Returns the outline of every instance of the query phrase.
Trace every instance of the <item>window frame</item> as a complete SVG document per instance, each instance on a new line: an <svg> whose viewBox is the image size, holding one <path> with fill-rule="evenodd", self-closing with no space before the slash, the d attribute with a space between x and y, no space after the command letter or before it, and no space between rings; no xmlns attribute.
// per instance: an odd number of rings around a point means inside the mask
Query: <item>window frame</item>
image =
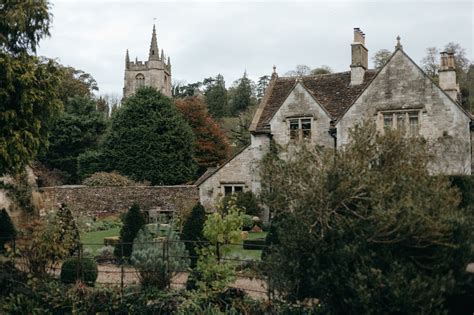
<svg viewBox="0 0 474 315"><path fill-rule="evenodd" d="M287 118L288 122L288 126L289 138L290 141L298 142L303 141L311 141L312 137L313 121L314 121L313 117L303 116L299 117L295 117ZM294 128L295 125L298 128ZM308 126L309 124L309 128L307 128ZM306 128L303 127L306 126Z"/></svg>
<svg viewBox="0 0 474 315"><path fill-rule="evenodd" d="M231 195L240 192L244 192L245 190L246 185L243 183L225 183L221 184L222 188L221 188L223 195L224 196ZM232 189L230 193L226 192L227 187L228 188ZM238 190L235 189L238 188Z"/></svg>
<svg viewBox="0 0 474 315"><path fill-rule="evenodd" d="M421 127L421 110L417 109L406 109L402 110L379 111L378 113L381 117L382 130L384 131L389 129L392 130L400 130L404 131L407 135L412 136L419 136ZM411 121L416 119L416 128L412 128ZM386 123L390 120L390 124Z"/></svg>

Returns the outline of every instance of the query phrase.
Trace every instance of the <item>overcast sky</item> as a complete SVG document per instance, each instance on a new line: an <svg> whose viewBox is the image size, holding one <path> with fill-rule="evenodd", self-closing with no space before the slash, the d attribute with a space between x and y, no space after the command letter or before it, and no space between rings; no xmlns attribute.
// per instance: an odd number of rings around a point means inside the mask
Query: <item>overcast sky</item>
<svg viewBox="0 0 474 315"><path fill-rule="evenodd" d="M272 66L276 65L278 74L282 74L300 64L305 64L313 68L322 65L327 65L336 71L348 71L350 63L350 44L352 40L354 27L360 27L366 34L366 45L369 50L369 61L374 52L383 48L393 51L396 36L400 35L404 50L418 63L424 55L426 48L431 46L442 47L449 42L456 42L465 48L469 59L473 59L473 25L474 10L473 1L456 2L452 1L437 2L427 1L304 1L243 1L239 2L179 1L168 2L156 1L107 1L103 0L83 1L53 1L52 12L54 16L50 38L42 40L38 54L58 58L61 63L89 72L98 82L101 94L110 93L122 94L124 71L125 50L129 49L131 59L147 60L153 23L156 23L159 49L164 49L166 55L171 57L173 79L191 83L222 72L228 86L246 71L252 79L272 72Z"/></svg>

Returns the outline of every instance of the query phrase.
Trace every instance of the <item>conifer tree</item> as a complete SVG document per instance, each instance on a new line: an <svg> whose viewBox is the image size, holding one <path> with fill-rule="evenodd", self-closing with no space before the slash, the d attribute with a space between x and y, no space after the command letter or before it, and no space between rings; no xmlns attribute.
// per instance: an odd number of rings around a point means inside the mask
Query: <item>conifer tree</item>
<svg viewBox="0 0 474 315"><path fill-rule="evenodd" d="M127 98L122 106L111 117L111 128L106 138L104 146L104 152L108 160L109 168L129 177L136 181L149 181L154 185L167 185L182 184L194 178L196 171L196 164L193 158L193 150L194 138L192 130L170 99L151 87L145 87L140 89L133 95Z"/></svg>
<svg viewBox="0 0 474 315"><path fill-rule="evenodd" d="M187 251L188 250L191 261L191 268L195 267L198 259L198 255L197 250L200 246L200 242L204 241L205 239L203 235L203 228L206 218L205 208L198 202L193 208L191 213L184 224L182 233L181 238L185 243Z"/></svg>
<svg viewBox="0 0 474 315"><path fill-rule="evenodd" d="M133 242L138 232L145 224L145 220L143 215L138 204L134 203L128 211L125 216L123 221L123 225L120 232L120 242L115 248L114 253L116 257L130 257L132 250L133 246Z"/></svg>

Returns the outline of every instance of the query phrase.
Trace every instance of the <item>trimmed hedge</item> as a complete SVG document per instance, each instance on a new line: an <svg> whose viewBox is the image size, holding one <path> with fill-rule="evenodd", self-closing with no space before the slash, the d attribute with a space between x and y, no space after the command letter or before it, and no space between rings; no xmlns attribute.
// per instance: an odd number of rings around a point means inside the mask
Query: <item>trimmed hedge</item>
<svg viewBox="0 0 474 315"><path fill-rule="evenodd" d="M83 258L80 260L76 257L68 259L64 262L61 268L61 272L60 277L62 282L69 284L74 283L78 280L81 280L86 283L90 285L94 285L96 280L98 276L98 269L97 264L94 259L90 258Z"/></svg>
<svg viewBox="0 0 474 315"><path fill-rule="evenodd" d="M260 238L258 239L248 240L244 240L243 243L243 249L252 250L262 250L265 246L265 238Z"/></svg>

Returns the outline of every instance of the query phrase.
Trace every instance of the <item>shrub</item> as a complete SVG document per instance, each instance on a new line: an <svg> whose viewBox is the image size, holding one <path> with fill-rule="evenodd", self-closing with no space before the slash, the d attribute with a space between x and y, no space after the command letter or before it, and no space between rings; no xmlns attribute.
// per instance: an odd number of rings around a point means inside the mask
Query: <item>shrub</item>
<svg viewBox="0 0 474 315"><path fill-rule="evenodd" d="M150 287L154 286L160 289L163 289L169 286L172 277L177 271L182 271L189 266L189 262L188 253L183 243L179 241L179 235L170 227L164 228L164 236L160 237L161 231L163 231L162 227L158 225L156 230L152 231L150 227L146 226L139 231L133 245L133 250L131 258L132 263L138 271L140 282L143 287Z"/></svg>
<svg viewBox="0 0 474 315"><path fill-rule="evenodd" d="M61 268L60 280L64 283L68 284L75 283L78 279L90 285L94 285L96 280L98 276L98 269L97 264L93 258L88 257L84 257L80 259L75 257L65 260Z"/></svg>
<svg viewBox="0 0 474 315"><path fill-rule="evenodd" d="M454 176L450 176L450 180L452 184L452 186L458 188L461 194L461 198L460 207L465 208L469 208L474 210L474 175L456 175Z"/></svg>
<svg viewBox="0 0 474 315"><path fill-rule="evenodd" d="M77 170L79 178L85 178L90 176L95 173L100 172L104 172L109 171L108 163L107 162L106 155L101 151L91 150L81 154L77 157Z"/></svg>
<svg viewBox="0 0 474 315"><path fill-rule="evenodd" d="M238 208L243 210L244 213L251 216L261 216L262 210L259 204L257 197L250 191L240 192L225 196L222 201L223 207L224 212L226 212L229 206L229 202L231 198L235 198L235 203Z"/></svg>
<svg viewBox="0 0 474 315"><path fill-rule="evenodd" d="M191 214L187 219L184 224L182 233L181 238L185 243L186 248L189 252L191 264L190 263L191 268L195 268L198 257L197 249L201 247L199 242L203 242L205 239L203 235L203 228L206 218L205 208L198 202L193 208Z"/></svg>
<svg viewBox="0 0 474 315"><path fill-rule="evenodd" d="M83 184L87 186L132 186L137 184L125 176L120 175L116 172L106 173L108 172L99 172L93 174L89 177L84 180Z"/></svg>
<svg viewBox="0 0 474 315"><path fill-rule="evenodd" d="M243 223L242 230L245 231L249 231L253 228L254 224L253 217L249 215L243 215L242 220L243 218Z"/></svg>
<svg viewBox="0 0 474 315"><path fill-rule="evenodd" d="M4 246L13 239L16 235L16 231L12 221L7 211L3 208L0 212L0 253L4 251Z"/></svg>
<svg viewBox="0 0 474 315"><path fill-rule="evenodd" d="M103 261L111 260L115 258L114 253L114 247L112 246L104 246L99 249L98 250L95 258L98 260Z"/></svg>
<svg viewBox="0 0 474 315"><path fill-rule="evenodd" d="M278 246L272 246L265 261L271 287L288 300L320 299L328 308L329 313L340 314L353 313L360 314L443 313L447 311L446 300L464 283L471 250L472 220L459 206L459 195L445 176L431 176L428 167L430 160L426 142L419 138L407 137L400 133L387 131L384 135L377 133L372 123L363 127L357 126L351 133L351 141L334 156L334 152L304 147L284 161L274 154L266 156L262 167L262 197L274 215L278 242Z"/></svg>
<svg viewBox="0 0 474 315"><path fill-rule="evenodd" d="M121 243L116 246L114 253L116 257L130 257L132 250L134 240L139 230L145 225L145 221L144 216L140 209L139 205L135 203L128 211L124 217L123 221L123 225L120 231L120 241Z"/></svg>

